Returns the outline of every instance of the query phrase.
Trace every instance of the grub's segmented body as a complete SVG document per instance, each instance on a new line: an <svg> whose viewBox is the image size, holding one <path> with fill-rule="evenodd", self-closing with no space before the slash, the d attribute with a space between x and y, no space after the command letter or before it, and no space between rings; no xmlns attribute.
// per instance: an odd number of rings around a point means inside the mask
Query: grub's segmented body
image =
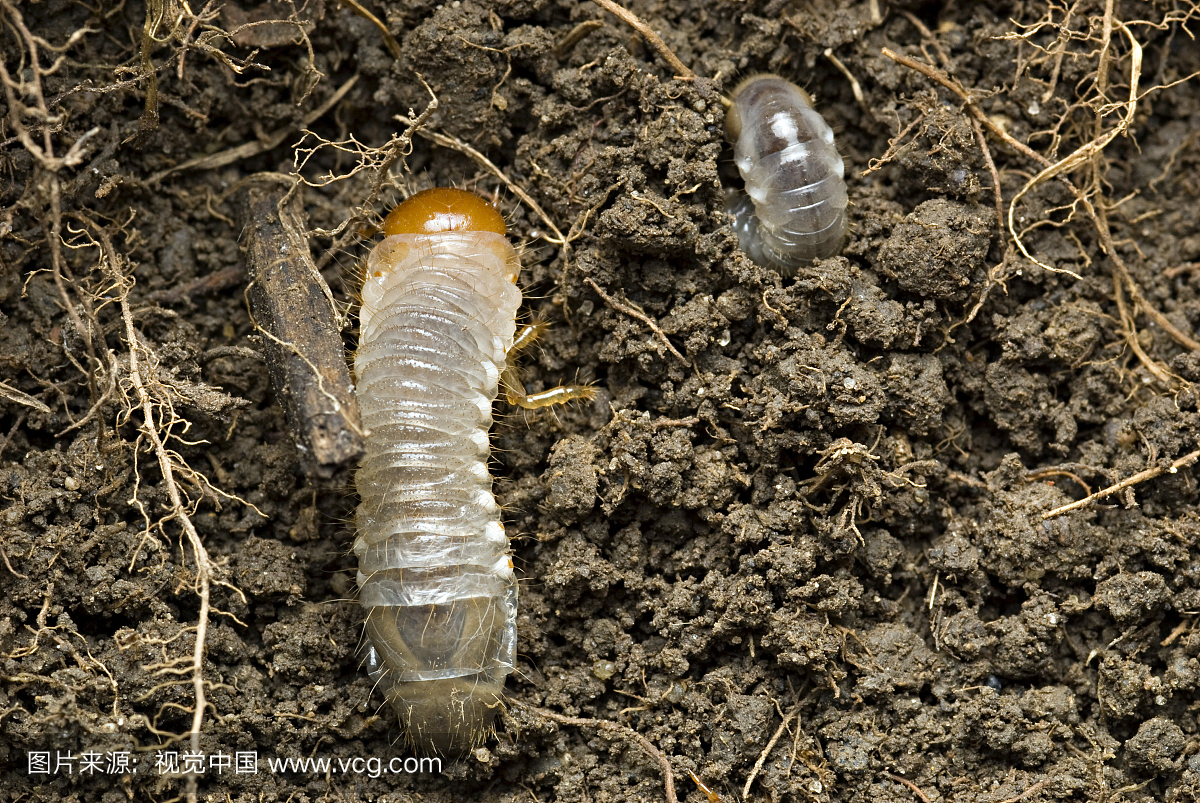
<svg viewBox="0 0 1200 803"><path fill-rule="evenodd" d="M726 120L726 133L735 146L735 162L746 185L746 195L738 195L729 205L742 249L758 263L789 269L839 252L846 232L847 193L844 178L844 164L833 142L833 133L802 90L777 76L764 75L750 78L736 89Z"/></svg>
<svg viewBox="0 0 1200 803"><path fill-rule="evenodd" d="M426 752L455 753L473 747L488 733L515 658L517 585L487 466L492 407L513 341L521 293L514 284L520 267L517 253L504 236L504 220L484 201L464 191L439 189L418 194L394 210L385 223L386 235L368 258L362 292L361 333L355 364L359 405L368 436L366 457L355 479L361 499L356 516L360 598L367 612L368 668L402 718L414 746Z"/></svg>

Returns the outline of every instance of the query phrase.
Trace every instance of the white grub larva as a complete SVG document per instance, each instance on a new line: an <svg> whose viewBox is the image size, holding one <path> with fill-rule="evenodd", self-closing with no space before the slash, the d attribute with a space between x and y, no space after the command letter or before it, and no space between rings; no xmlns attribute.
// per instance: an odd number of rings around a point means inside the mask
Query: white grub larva
<svg viewBox="0 0 1200 803"><path fill-rule="evenodd" d="M508 360L535 337L542 325L527 327L517 336L515 318L523 297L515 284L520 268L519 255L506 239L504 219L489 204L467 191L439 188L419 193L393 210L384 223L385 236L368 257L362 291L359 344L355 360L358 400L367 436L365 459L355 478L361 501L356 513L358 577L369 645L366 668L398 712L415 749L453 755L473 748L489 733L515 660L517 587L508 545L487 467L492 405L502 385L510 402L530 408L591 396L591 388L571 386L525 395Z"/></svg>
<svg viewBox="0 0 1200 803"><path fill-rule="evenodd" d="M834 144L832 130L811 106L811 99L802 89L775 75L757 75L746 80L737 86L726 119L726 135L735 146L735 162L745 183L746 195L738 194L729 205L742 249L759 264L790 269L839 252L847 229L846 210L848 200L844 177L844 164Z"/></svg>

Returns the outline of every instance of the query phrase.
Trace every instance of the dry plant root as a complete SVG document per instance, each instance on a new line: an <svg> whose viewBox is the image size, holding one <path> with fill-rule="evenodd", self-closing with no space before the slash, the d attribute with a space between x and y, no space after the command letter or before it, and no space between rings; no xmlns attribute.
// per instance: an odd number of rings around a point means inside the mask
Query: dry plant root
<svg viewBox="0 0 1200 803"><path fill-rule="evenodd" d="M403 55L400 45L384 23L357 0L338 0L344 5L348 7L368 21L378 29L391 56L398 61Z"/></svg>
<svg viewBox="0 0 1200 803"><path fill-rule="evenodd" d="M1107 0L1102 16L1096 19L1084 42L1095 49L1097 64L1090 90L1064 113L1063 120L1077 108L1091 112L1091 124L1085 140L1064 157L1051 159L1016 139L983 112L976 101L974 91L963 86L952 73L951 64L930 30L911 14L905 15L940 55L942 70L884 47L882 54L930 79L958 96L971 120L992 179L1000 227L1005 234L1002 261L990 271L984 293L960 325L974 319L992 287L1003 284L1011 267L1012 246L1027 260L1047 271L1079 275L1036 258L1024 239L1032 229L1045 225L1066 225L1080 208L1090 222L1112 269L1120 335L1132 353L1157 383L1177 389L1182 381L1143 348L1139 339L1135 316L1142 312L1179 344L1191 350L1200 350L1200 341L1183 332L1146 299L1114 242L1108 216L1117 205L1105 196L1106 164L1104 149L1120 136L1128 136L1140 99L1196 76L1189 76L1175 82L1142 88L1142 48L1131 27L1146 21L1125 23L1114 15L1114 0ZM1061 224L1040 220L1018 230L1017 207L1038 186L1052 180L1060 182L1074 198L1067 221ZM1041 168L1008 201L1007 216L1000 215L1002 202L998 174L983 131ZM1109 98L1110 75L1121 61L1128 61L1127 84L1120 99ZM1061 60L1070 39L1060 38L1044 58ZM1197 9L1172 11L1160 24L1184 20ZM1004 38L1027 39L1043 27L1040 23ZM1118 33L1126 42L1129 50L1117 57L1115 37ZM1057 67L1046 92L1045 101L1053 95ZM1133 299L1132 310L1125 303L1125 293Z"/></svg>
<svg viewBox="0 0 1200 803"><path fill-rule="evenodd" d="M52 43L33 33L15 2L0 0L0 15L5 31L5 46L17 44L22 68L18 74L8 70L17 59L0 59L0 81L7 107L6 134L32 157L35 174L20 205L39 222L51 278L63 310L83 346L78 357L64 345L63 357L80 373L91 403L84 415L75 418L65 403L62 411L70 422L57 436L92 426L99 441L124 447L133 458L131 496L118 499L138 510L143 522L143 543L158 531L168 542L179 540L187 571L182 580L195 594L199 604L194 624L184 625L168 639L142 641L163 645L163 660L140 667L161 681L151 690L185 684L191 688L191 703L164 702L158 714L175 709L190 714L187 736L160 730L153 718L133 713L126 722L128 728L142 728L172 744L187 738L193 750L199 750L208 715L214 712L208 693L215 681L206 674L205 651L212 617L224 613L213 606L212 593L217 585L242 593L221 578L221 569L209 555L193 520L199 504L205 499L243 501L218 489L185 461L178 448L195 443L185 436L190 425L176 410L185 397L161 363L153 345L139 332L132 294L134 268L113 243L117 232L129 237L128 226L64 208L72 173L90 157L94 141L103 139L99 127L78 135L65 150L58 141L65 119L62 101L84 88L77 87L50 98L44 82L66 63L68 51L96 30L79 28L63 43ZM181 43L170 57L183 69L183 54L190 48L217 54L211 30L192 40L191 33L204 20L181 3L148 3L142 34L141 75L105 86L87 86L85 90L102 94L143 82L146 93L141 130L157 124L157 92L150 52L161 41ZM64 626L47 624L56 585L49 582L32 643L5 657L17 658L37 652L39 637L47 633L86 670L105 674L112 689L114 721L119 718L121 696L116 677L99 661L56 634ZM150 510L139 495L144 481L136 461L142 451L151 454L159 476L156 489L165 501L165 513ZM30 409L50 414L51 408L42 401L4 385L0 393ZM185 655L170 656L164 646L188 633L193 640ZM198 797L195 778L190 775L184 787L189 801ZM0 555L15 577L17 573L0 543ZM105 334L119 338L121 347L110 347ZM122 439L122 430L135 432L131 442ZM245 65L234 60L225 62L237 71ZM140 544L130 557L130 573L136 560ZM125 648L119 635L115 640L117 649ZM9 678L18 682L32 682L30 678Z"/></svg>
<svg viewBox="0 0 1200 803"><path fill-rule="evenodd" d="M929 797L913 782L900 776L885 771L882 775L892 781L902 784L910 789L922 803L931 803Z"/></svg>
<svg viewBox="0 0 1200 803"><path fill-rule="evenodd" d="M784 718L760 754L745 783L742 793L743 799L749 799L751 789L768 756L780 739L792 719L796 717L799 712L799 704L795 704Z"/></svg>
<svg viewBox="0 0 1200 803"><path fill-rule="evenodd" d="M1046 520L1057 517L1072 511L1081 509L1110 496L1120 491L1159 476L1165 473L1174 474L1200 459L1200 449L1179 458L1168 465L1154 467L1138 473L1089 495L1083 499L1061 506L1043 514L1041 519Z"/></svg>
<svg viewBox="0 0 1200 803"><path fill-rule="evenodd" d="M694 80L696 76L694 72L683 63L669 48L659 35L637 16L612 0L593 0L607 11L621 19L632 27L647 40L672 68L678 77L685 80Z"/></svg>
<svg viewBox="0 0 1200 803"><path fill-rule="evenodd" d="M668 758L643 735L626 726L607 720L571 717L516 701L510 701L510 705L522 707L533 714L558 723L579 727L592 727L614 733L637 745L640 749L657 762L662 770L667 803L678 803L674 781L674 775Z"/></svg>
<svg viewBox="0 0 1200 803"><path fill-rule="evenodd" d="M179 394L158 378L156 353L137 331L129 296L135 281L105 228L89 217L78 215L84 226L78 248L95 247L99 252L99 267L108 284L95 297L115 298L120 314L123 336L128 349L125 366L112 351L104 351L107 375L120 378L115 385L124 407L115 422L118 429L131 421L136 410L142 414L133 451L135 456L147 443L159 470L170 503L166 515L155 522L135 492L130 500L140 511L145 523L145 535L156 529L169 540L166 523L177 521L196 566L192 586L200 602L195 626L186 629L194 631L194 644L189 658L168 660L146 668L168 677L189 674L193 695L190 741L193 751L200 751L200 739L208 707L204 661L207 634L212 614L221 612L211 606L211 593L214 585L225 585L240 596L240 590L218 578L216 569L191 518L204 496L241 502L263 516L253 505L214 487L204 475L194 470L172 446L171 441L185 442L182 436L188 425L174 410ZM195 776L187 776L188 800L196 799ZM184 489L185 485L201 490L201 496L193 500ZM154 731L171 739L179 737ZM166 686L179 681L165 681Z"/></svg>
<svg viewBox="0 0 1200 803"><path fill-rule="evenodd" d="M604 291L596 282L589 277L584 280L607 305L620 312L643 322L650 328L664 345L665 349L685 365L689 364L686 357L672 344L665 333L658 324L641 310L627 302L622 302Z"/></svg>

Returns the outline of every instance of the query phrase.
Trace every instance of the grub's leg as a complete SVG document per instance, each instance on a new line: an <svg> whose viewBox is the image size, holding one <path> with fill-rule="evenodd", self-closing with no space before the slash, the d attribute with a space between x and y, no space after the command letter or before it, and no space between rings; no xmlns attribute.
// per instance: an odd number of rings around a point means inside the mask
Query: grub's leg
<svg viewBox="0 0 1200 803"><path fill-rule="evenodd" d="M508 363L501 376L501 383L507 403L527 409L535 409L556 404L562 404L576 399L589 400L595 396L595 388L583 385L570 385L554 387L537 393L527 393L521 381L515 363L516 356L531 345L541 333L550 325L542 320L522 328L517 334L512 347L508 353Z"/></svg>

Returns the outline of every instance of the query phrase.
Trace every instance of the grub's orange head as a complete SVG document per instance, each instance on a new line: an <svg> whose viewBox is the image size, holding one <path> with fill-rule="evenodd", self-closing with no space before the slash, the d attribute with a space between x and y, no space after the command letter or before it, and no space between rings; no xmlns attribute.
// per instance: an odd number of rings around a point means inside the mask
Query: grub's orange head
<svg viewBox="0 0 1200 803"><path fill-rule="evenodd" d="M432 188L418 193L400 204L386 216L383 226L385 236L404 234L433 234L452 231L486 231L506 235L506 225L503 218L492 205L470 192L453 188Z"/></svg>

